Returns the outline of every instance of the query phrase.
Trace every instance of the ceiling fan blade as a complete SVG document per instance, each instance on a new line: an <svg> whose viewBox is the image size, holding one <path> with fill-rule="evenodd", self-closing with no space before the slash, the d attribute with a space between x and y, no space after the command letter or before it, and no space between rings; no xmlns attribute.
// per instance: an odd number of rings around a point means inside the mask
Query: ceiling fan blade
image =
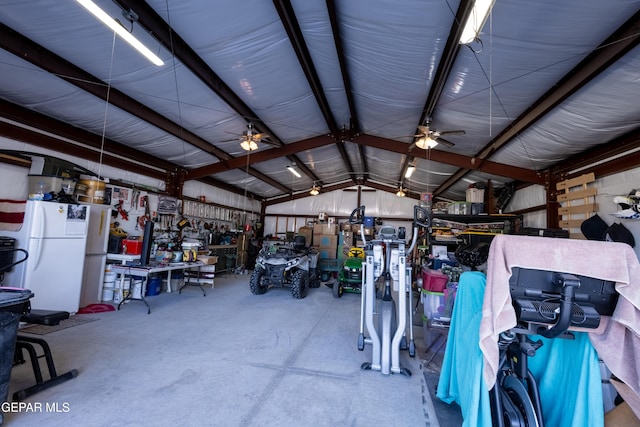
<svg viewBox="0 0 640 427"><path fill-rule="evenodd" d="M415 135L410 135L396 136L386 138L388 139L392 139L409 138L420 138L426 136L422 134L417 134Z"/></svg>
<svg viewBox="0 0 640 427"><path fill-rule="evenodd" d="M439 135L464 135L466 132L463 130L452 130L450 131L444 131L439 133Z"/></svg>
<svg viewBox="0 0 640 427"><path fill-rule="evenodd" d="M408 148L408 152L412 152L410 151L414 150L412 149L416 147L416 143L415 142L411 144L410 145Z"/></svg>
<svg viewBox="0 0 640 427"><path fill-rule="evenodd" d="M437 139L436 137L436 142L440 144L444 145L451 148L455 146L455 144L447 140L440 137L438 137Z"/></svg>
<svg viewBox="0 0 640 427"><path fill-rule="evenodd" d="M272 146L275 147L279 148L281 146L277 143L269 140L264 139L259 142L261 142Z"/></svg>
<svg viewBox="0 0 640 427"><path fill-rule="evenodd" d="M417 126L417 127L423 135L427 135L429 132L429 126Z"/></svg>
<svg viewBox="0 0 640 427"><path fill-rule="evenodd" d="M219 141L222 142L231 142L240 140L241 141L245 139L242 137L237 137L237 138L225 140Z"/></svg>

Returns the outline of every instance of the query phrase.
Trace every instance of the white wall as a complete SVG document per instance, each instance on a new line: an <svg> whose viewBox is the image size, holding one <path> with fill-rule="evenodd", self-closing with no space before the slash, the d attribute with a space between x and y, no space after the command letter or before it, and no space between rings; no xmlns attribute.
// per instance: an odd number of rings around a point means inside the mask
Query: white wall
<svg viewBox="0 0 640 427"><path fill-rule="evenodd" d="M358 208L358 198L357 185L344 190L339 190L320 194L316 196L303 198L268 206L266 210L267 215L278 215L276 228L276 218L272 216L266 216L264 227L264 235L280 233L287 231L296 231L299 227L304 225L305 219L286 216L293 213L297 215L306 215L309 220L317 219L319 213L323 212L330 216L340 217L338 222L345 222L354 209ZM365 216L377 217L408 218L413 218L413 207L420 203L415 199L404 197L399 197L391 193L362 186L360 205L365 206ZM412 233L412 221L395 221L383 220L383 225L398 227L403 226L407 229L407 238L409 239Z"/></svg>
<svg viewBox="0 0 640 427"><path fill-rule="evenodd" d="M634 248L636 255L640 257L640 220L619 219L611 215L620 209L619 205L613 202L614 196L626 196L633 189L640 189L640 168L632 170L595 180L598 191L596 199L599 206L599 216L609 225L617 221L625 226L633 234L636 244Z"/></svg>
<svg viewBox="0 0 640 427"><path fill-rule="evenodd" d="M141 186L164 192L165 186L164 181L89 161L18 141L0 137L0 149L21 151L53 156L73 163L81 167L112 180L118 180L133 186ZM185 184L183 191L184 196L196 198L204 194L207 201L242 210L252 210L260 213L260 203L246 199L242 196L195 181L190 181ZM0 167L0 199L14 199L23 200L28 197L27 177L30 169L2 163ZM131 199L132 191L124 202L124 209L129 212L129 221L124 220L120 215L115 219L126 232L133 236L142 235L142 229L135 230L136 220L138 216L144 215L145 211L139 204L131 207ZM141 191L140 196L149 195L149 204L151 212L157 210L158 198L156 194ZM117 203L114 199L112 206Z"/></svg>
<svg viewBox="0 0 640 427"><path fill-rule="evenodd" d="M619 219L611 215L621 208L612 200L616 196L626 196L632 190L636 189L640 190L640 167L632 170L597 179L594 185L597 189L596 201L599 207L598 215L610 226L615 220L624 225L633 235L636 241L635 252L640 258L640 220ZM530 207L546 204L546 193L543 186L535 185L516 192L509 205L507 211L511 212ZM523 215L524 227L547 228L546 221L546 210Z"/></svg>
<svg viewBox="0 0 640 427"><path fill-rule="evenodd" d="M512 212L527 208L546 204L546 191L544 187L540 185L532 185L520 190L516 191L508 205L505 213ZM523 214L523 227L542 228L547 228L546 210Z"/></svg>

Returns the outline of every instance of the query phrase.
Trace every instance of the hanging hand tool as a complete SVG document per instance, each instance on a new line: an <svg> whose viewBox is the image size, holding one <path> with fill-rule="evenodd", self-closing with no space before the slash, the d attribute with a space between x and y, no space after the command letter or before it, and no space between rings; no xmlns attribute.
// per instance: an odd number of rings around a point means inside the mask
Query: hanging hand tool
<svg viewBox="0 0 640 427"><path fill-rule="evenodd" d="M123 220L127 221L128 219L128 212L123 209L123 200L119 200L118 204L114 206L114 207L121 216L122 216Z"/></svg>
<svg viewBox="0 0 640 427"><path fill-rule="evenodd" d="M141 202L141 206L143 206L145 210L145 216L144 214L145 222L151 220L151 216L150 211L148 196L146 195L142 198Z"/></svg>
<svg viewBox="0 0 640 427"><path fill-rule="evenodd" d="M134 190L132 194L132 196L130 204L131 209L137 209L140 195L140 191L138 190Z"/></svg>

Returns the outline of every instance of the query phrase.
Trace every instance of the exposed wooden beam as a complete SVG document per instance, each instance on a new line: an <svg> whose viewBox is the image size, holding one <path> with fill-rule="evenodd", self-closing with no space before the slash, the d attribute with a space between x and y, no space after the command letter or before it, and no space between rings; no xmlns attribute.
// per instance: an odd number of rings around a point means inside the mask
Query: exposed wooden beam
<svg viewBox="0 0 640 427"><path fill-rule="evenodd" d="M266 200L263 202L263 206L265 207L281 203L287 202L304 198L309 197L316 197L310 195L307 191L286 196L282 196ZM322 188L320 192L327 192L339 190L353 186L352 182L344 182L346 183L341 183L327 186Z"/></svg>
<svg viewBox="0 0 640 427"><path fill-rule="evenodd" d="M480 168L477 164L476 165L473 158L445 151L432 149L430 155L430 160L447 164L471 170L476 170L525 182L532 183L542 183L543 180L540 174L531 170L493 162L484 162ZM367 134L363 134L357 138L354 142L368 146L407 155L409 154L409 149L410 144Z"/></svg>
<svg viewBox="0 0 640 427"><path fill-rule="evenodd" d="M0 47L40 68L49 72L79 88L111 104L153 125L224 161L231 157L228 154L218 149L205 140L183 128L178 124L170 120L101 80L76 66L13 30L0 22Z"/></svg>
<svg viewBox="0 0 640 427"><path fill-rule="evenodd" d="M472 10L475 0L462 0L459 4L445 47L432 83L429 92L426 103L421 116L419 125L423 125L428 117L431 117L439 100L456 58L460 49L459 40L466 22Z"/></svg>
<svg viewBox="0 0 640 427"><path fill-rule="evenodd" d="M287 144L279 148L272 148L253 152L244 156L237 157L224 163L220 162L215 164L189 170L187 179L196 179L204 176L211 175L226 171L232 169L246 167L248 156L250 165L271 160L293 153L297 153L327 145L333 144L336 141L330 136L323 135L303 140L295 143Z"/></svg>
<svg viewBox="0 0 640 427"><path fill-rule="evenodd" d="M169 171L174 171L180 168L180 166L165 160L135 149L107 138L102 139L100 135L81 129L35 111L23 107L4 100L0 100L0 116L11 121L48 132L64 138L72 140L89 147L99 150L103 148L105 152L115 155L130 159L144 159L145 164L159 169L163 169ZM72 151L65 154L73 155L76 154ZM16 133L14 139L18 137ZM7 137L12 138L8 134Z"/></svg>
<svg viewBox="0 0 640 427"><path fill-rule="evenodd" d="M163 180L168 176L180 172L182 168L178 165L116 142L107 138L103 141L99 135L81 129L62 122L50 117L14 104L4 100L0 100L0 117L56 135L61 138L49 137L43 138L39 132L31 131L19 125L1 121L0 134L8 138L49 149L55 149L61 152L98 163L100 162L99 153L102 147L107 155L102 156L103 164ZM243 196L246 191L209 177L200 177L197 181ZM247 196L256 200L263 200L252 192L247 192Z"/></svg>
<svg viewBox="0 0 640 427"><path fill-rule="evenodd" d="M597 47L585 58L556 84L536 101L523 113L481 150L476 157L480 160L487 158L513 139L559 104L595 78L629 51L640 44L640 11L635 14Z"/></svg>
<svg viewBox="0 0 640 427"><path fill-rule="evenodd" d="M134 0L113 0L125 10L133 10L138 16L138 23L153 35L166 49L170 51L192 72L208 87L224 100L230 107L249 122L252 122L257 132L269 134L272 141L280 146L284 145L275 132L268 127L259 117L208 65L187 43L179 34L175 32L153 8L145 2ZM289 160L300 166L300 170L312 180L319 181L318 177L293 153L287 156ZM254 176L259 177L261 172L253 171ZM292 189L287 189L284 193L289 193ZM223 160L231 160L231 156Z"/></svg>
<svg viewBox="0 0 640 427"><path fill-rule="evenodd" d="M474 156L478 164L482 165L488 158L513 140L521 133L538 121L546 114L599 75L620 58L640 43L640 11L635 14L605 40L549 90L537 100L524 112ZM447 190L455 181L452 176L434 192L441 193ZM470 169L456 171L454 175L456 179L461 179Z"/></svg>
<svg viewBox="0 0 640 427"><path fill-rule="evenodd" d="M109 153L101 153L97 150L79 145L45 134L0 121L0 135L19 141L23 141L36 146L66 153L73 153L74 156L98 163L102 162L111 166L141 174L149 177L164 181L166 177L166 171L145 166L144 164L132 162L122 158L110 155Z"/></svg>
<svg viewBox="0 0 640 427"><path fill-rule="evenodd" d="M318 105L322 115L328 127L329 131L334 137L336 141L336 145L347 171L353 172L353 168L346 151L344 144L340 135L340 130L336 122L325 94L317 72L302 33L292 6L290 0L273 0L274 6L279 16L300 65ZM318 177L314 175L310 176L313 181L318 181ZM300 164L300 160L296 160L296 164Z"/></svg>

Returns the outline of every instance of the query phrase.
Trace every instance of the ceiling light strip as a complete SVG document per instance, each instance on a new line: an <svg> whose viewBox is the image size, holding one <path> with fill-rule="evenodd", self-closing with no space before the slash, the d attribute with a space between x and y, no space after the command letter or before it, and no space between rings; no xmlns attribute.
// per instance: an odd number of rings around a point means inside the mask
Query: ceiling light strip
<svg viewBox="0 0 640 427"><path fill-rule="evenodd" d="M461 44L468 44L476 40L490 13L494 4L495 0L475 0L473 8L470 13L460 37L459 42Z"/></svg>
<svg viewBox="0 0 640 427"><path fill-rule="evenodd" d="M294 175L299 178L301 178L301 174L293 167L291 166L287 166L287 169Z"/></svg>
<svg viewBox="0 0 640 427"><path fill-rule="evenodd" d="M128 43L140 53L148 59L155 65L160 66L164 65L164 62L156 55L152 52L141 42L124 28L123 26L110 16L98 6L90 0L75 0L88 11L119 36Z"/></svg>

